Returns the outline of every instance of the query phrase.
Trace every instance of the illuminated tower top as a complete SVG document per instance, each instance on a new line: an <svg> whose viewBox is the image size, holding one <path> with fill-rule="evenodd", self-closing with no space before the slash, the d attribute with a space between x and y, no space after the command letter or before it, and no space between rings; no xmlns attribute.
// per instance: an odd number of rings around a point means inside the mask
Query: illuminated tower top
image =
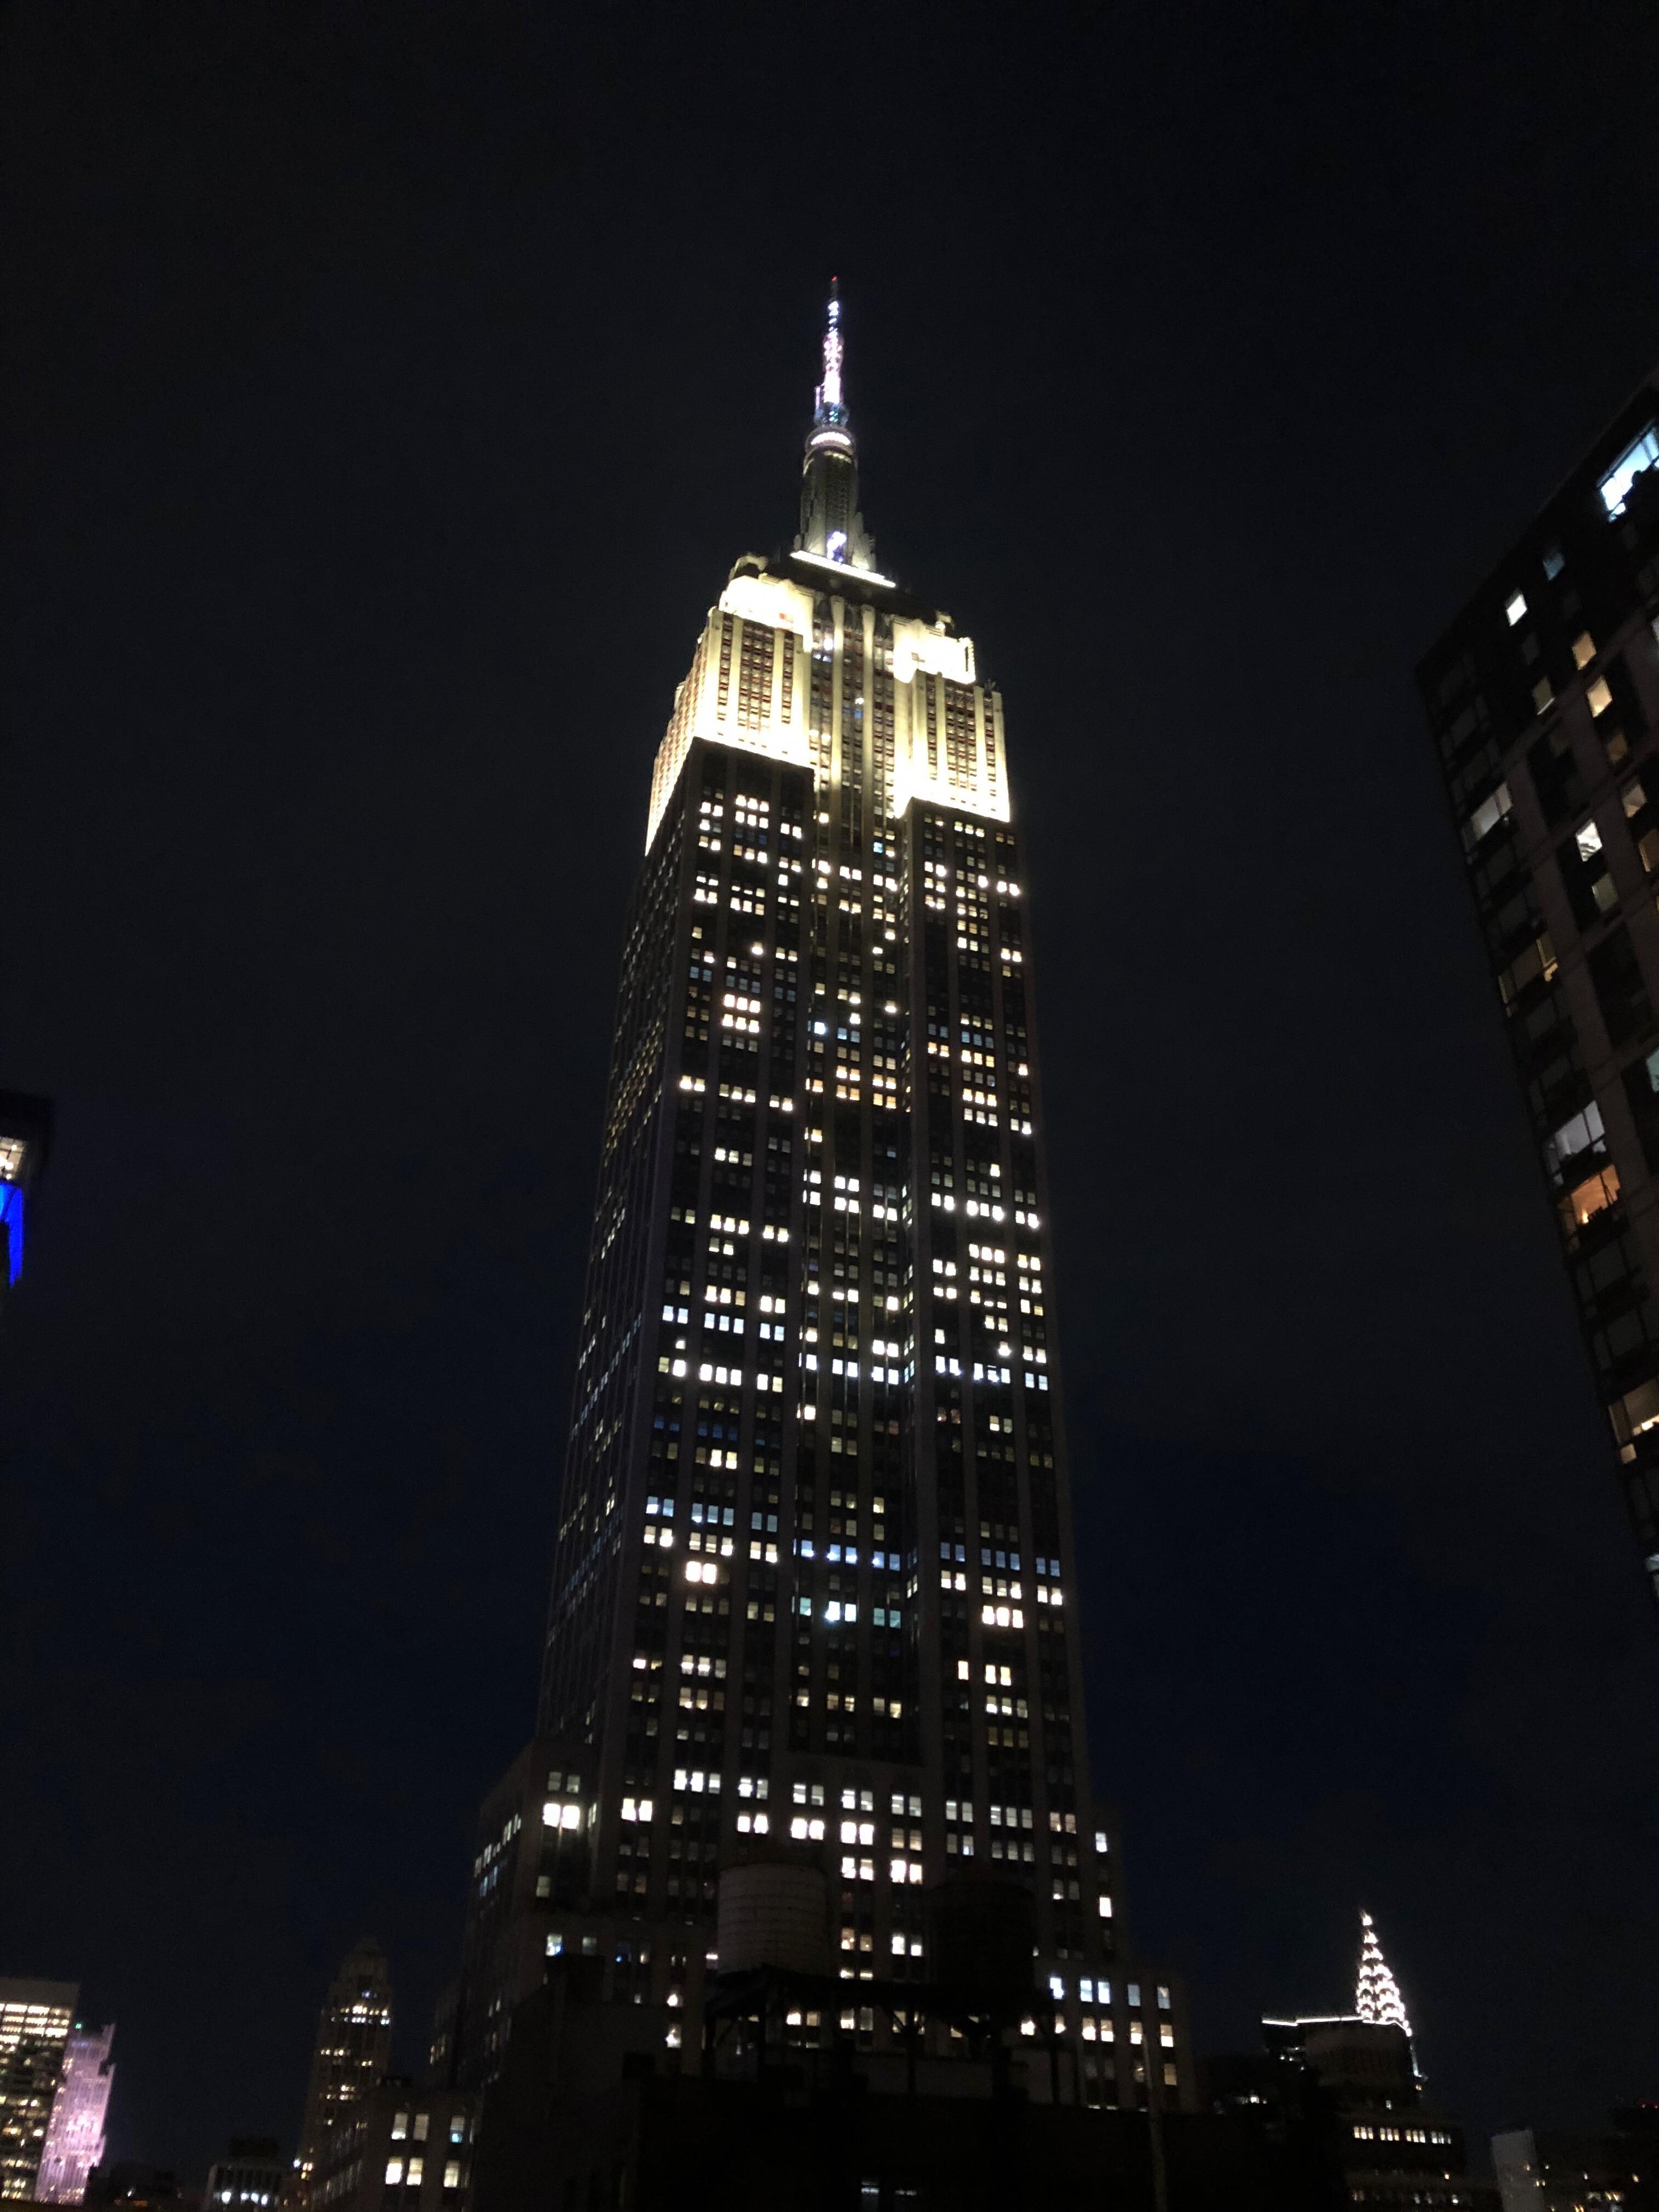
<svg viewBox="0 0 1659 2212"><path fill-rule="evenodd" d="M1398 1985L1383 1956L1370 1913L1361 1911L1362 1944L1356 1990L1356 2013L1359 2018L1371 2022L1398 2025L1410 2037L1410 2023Z"/></svg>
<svg viewBox="0 0 1659 2212"><path fill-rule="evenodd" d="M865 571L874 568L874 545L859 512L856 447L843 388L844 349L837 280L832 279L823 348L823 375L816 391L813 420L805 444L797 551Z"/></svg>
<svg viewBox="0 0 1659 2212"><path fill-rule="evenodd" d="M842 370L845 346L840 330L840 307L837 279L832 277L823 347L824 376L815 394L815 430L824 428L850 430L850 422L842 402ZM850 434L846 442L851 447Z"/></svg>

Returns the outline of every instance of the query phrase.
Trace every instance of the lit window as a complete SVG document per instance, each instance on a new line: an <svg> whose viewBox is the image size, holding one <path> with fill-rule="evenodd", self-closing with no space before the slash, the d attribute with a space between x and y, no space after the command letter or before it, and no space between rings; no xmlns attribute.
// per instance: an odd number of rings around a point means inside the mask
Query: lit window
<svg viewBox="0 0 1659 2212"><path fill-rule="evenodd" d="M1595 658L1595 647L1590 634L1587 631L1581 633L1574 641L1571 648L1576 666L1582 671Z"/></svg>
<svg viewBox="0 0 1659 2212"><path fill-rule="evenodd" d="M404 2140L408 2133L409 2118L408 2112L400 2112L395 2114L390 2138L396 2142Z"/></svg>
<svg viewBox="0 0 1659 2212"><path fill-rule="evenodd" d="M1512 627L1519 623L1527 613L1527 603L1523 594L1517 591L1507 602L1505 611L1509 624Z"/></svg>
<svg viewBox="0 0 1659 2212"><path fill-rule="evenodd" d="M422 2112L416 2116L413 2132L414 2141L423 2143L428 2139L429 2123L429 2115Z"/></svg>
<svg viewBox="0 0 1659 2212"><path fill-rule="evenodd" d="M399 2158L394 2158L388 2160L386 2169L385 2179L386 2185L401 2185L404 2174L404 2161Z"/></svg>
<svg viewBox="0 0 1659 2212"><path fill-rule="evenodd" d="M1599 830L1592 818L1581 826L1576 833L1576 841L1578 855L1581 860L1588 860L1602 849L1602 842Z"/></svg>
<svg viewBox="0 0 1659 2212"><path fill-rule="evenodd" d="M451 2160L446 2163L443 2176L443 2185L446 2190L453 2190L460 2187L461 2170L459 2161Z"/></svg>
<svg viewBox="0 0 1659 2212"><path fill-rule="evenodd" d="M423 2178L423 2158L413 2155L408 2161L407 2183L409 2186L418 2187Z"/></svg>
<svg viewBox="0 0 1659 2212"><path fill-rule="evenodd" d="M1607 476L1601 479L1600 489L1605 508L1610 517L1622 513L1630 490L1637 477L1659 461L1659 425L1650 424L1636 441L1622 454Z"/></svg>
<svg viewBox="0 0 1659 2212"><path fill-rule="evenodd" d="M1612 693L1605 676L1599 676L1587 687L1585 696L1593 717L1598 717L1612 705Z"/></svg>
<svg viewBox="0 0 1659 2212"><path fill-rule="evenodd" d="M1553 1174L1559 1182L1562 1163L1604 1141L1604 1126L1599 1104L1593 1103L1560 1125L1546 1143L1546 1153Z"/></svg>

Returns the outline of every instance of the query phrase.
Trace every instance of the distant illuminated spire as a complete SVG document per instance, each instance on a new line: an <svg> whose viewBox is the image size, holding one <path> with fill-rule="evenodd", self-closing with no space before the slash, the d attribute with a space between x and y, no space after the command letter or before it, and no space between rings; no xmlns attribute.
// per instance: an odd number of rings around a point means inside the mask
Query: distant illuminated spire
<svg viewBox="0 0 1659 2212"><path fill-rule="evenodd" d="M859 511L856 447L844 391L844 343L837 280L832 277L823 343L823 380L815 389L812 425L806 438L797 550L817 560L873 571L875 549Z"/></svg>
<svg viewBox="0 0 1659 2212"><path fill-rule="evenodd" d="M1356 1992L1356 2012L1360 2019L1376 2023L1399 2025L1410 2038L1410 2023L1398 1985L1383 1956L1370 1914L1361 1911L1362 1942Z"/></svg>
<svg viewBox="0 0 1659 2212"><path fill-rule="evenodd" d="M823 378L815 392L814 428L827 425L845 427L848 420L843 402L842 374L844 345L840 326L838 279L832 277L823 349Z"/></svg>

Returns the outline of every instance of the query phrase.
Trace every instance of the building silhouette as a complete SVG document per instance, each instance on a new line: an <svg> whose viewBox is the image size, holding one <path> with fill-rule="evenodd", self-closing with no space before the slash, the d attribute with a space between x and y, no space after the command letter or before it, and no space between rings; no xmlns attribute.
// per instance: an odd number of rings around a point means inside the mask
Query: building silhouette
<svg viewBox="0 0 1659 2212"><path fill-rule="evenodd" d="M1406 2027L1395 2021L1340 2015L1263 2021L1276 2095L1316 2131L1338 2202L1413 2212L1413 2208L1441 2208L1441 2212L1465 2212L1480 2200L1478 2186L1467 2177L1463 2134L1457 2123L1427 2103Z"/></svg>
<svg viewBox="0 0 1659 2212"><path fill-rule="evenodd" d="M308 2185L310 2204L320 2212L385 2212L389 2204L400 2212L466 2212L471 2192L476 2101L462 2092L416 2087L405 2079L389 2075L350 2104L329 2130Z"/></svg>
<svg viewBox="0 0 1659 2212"><path fill-rule="evenodd" d="M827 2083L849 2064L868 2087L1028 2096L1097 2111L1174 2112L1194 2096L1180 1991L1124 1955L1115 1834L1089 1777L1025 858L1012 798L1001 696L951 619L880 571L861 511L838 299L831 297L793 548L738 559L703 624L657 755L625 939L536 1735L484 1807L460 1972L434 2036L434 2076L471 2086L510 2076L515 2049L535 2077L485 2109L480 2143L505 2203L510 2109L539 2114L647 2075L762 2076L779 2053ZM570 2187L591 2173L574 2120L558 2137Z"/></svg>
<svg viewBox="0 0 1659 2212"><path fill-rule="evenodd" d="M275 2137L239 2137L231 2139L226 2157L210 2166L204 2199L204 2212L265 2212L278 2204L289 2176Z"/></svg>
<svg viewBox="0 0 1659 2212"><path fill-rule="evenodd" d="M377 1943L364 1939L347 1954L321 2007L298 2148L289 2193L301 2205L309 2204L311 2184L331 2136L355 2105L379 2085L390 2069L392 2043L392 1996L387 1960Z"/></svg>
<svg viewBox="0 0 1659 2212"><path fill-rule="evenodd" d="M1632 2111L1613 2114L1614 2127L1602 2133L1554 2129L1514 2129L1492 2135L1491 2148L1504 2212L1645 2212L1659 2200L1659 2177L1655 2154L1659 2151L1659 2115Z"/></svg>
<svg viewBox="0 0 1659 2212"><path fill-rule="evenodd" d="M1553 1208L1626 1501L1655 1595L1659 1598L1659 761L1651 746L1659 707L1659 374L1617 414L1423 661L1418 672L1546 1188Z"/></svg>

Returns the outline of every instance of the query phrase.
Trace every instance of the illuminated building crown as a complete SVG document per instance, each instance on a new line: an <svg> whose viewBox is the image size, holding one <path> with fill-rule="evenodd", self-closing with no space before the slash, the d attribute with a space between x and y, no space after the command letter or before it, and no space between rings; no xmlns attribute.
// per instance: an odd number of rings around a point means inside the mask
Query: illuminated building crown
<svg viewBox="0 0 1659 2212"><path fill-rule="evenodd" d="M823 348L823 377L815 392L813 420L805 444L797 551L866 571L874 568L874 546L859 511L856 447L843 388L844 348L837 281L832 279Z"/></svg>
<svg viewBox="0 0 1659 2212"><path fill-rule="evenodd" d="M1362 1941L1356 1991L1356 2013L1360 2019L1376 2023L1398 2025L1410 2037L1410 2023L1397 1983L1382 1954L1370 1914L1361 1911Z"/></svg>

